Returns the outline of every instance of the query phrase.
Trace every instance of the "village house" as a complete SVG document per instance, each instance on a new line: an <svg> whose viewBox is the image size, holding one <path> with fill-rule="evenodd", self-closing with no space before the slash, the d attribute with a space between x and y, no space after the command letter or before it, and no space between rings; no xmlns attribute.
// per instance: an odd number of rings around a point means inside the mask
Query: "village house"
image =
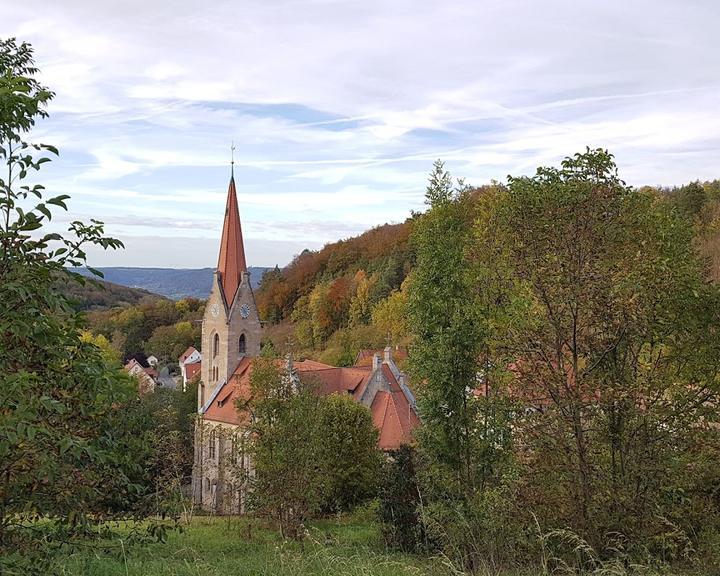
<svg viewBox="0 0 720 576"><path fill-rule="evenodd" d="M182 390L186 392L187 384L200 374L202 357L199 351L192 346L189 346L178 359L182 381Z"/></svg>
<svg viewBox="0 0 720 576"><path fill-rule="evenodd" d="M158 374L156 369L151 367L143 367L136 359L132 358L125 364L124 368L129 374L137 379L139 393L143 395L154 391Z"/></svg>
<svg viewBox="0 0 720 576"><path fill-rule="evenodd" d="M230 177L218 262L202 325L202 358L188 364L193 352L180 362L184 380L189 366L197 365L201 375L198 392L198 418L195 436L192 487L195 504L204 509L218 513L244 513L247 484L253 473L252 463L248 457L246 425L236 408L236 400L248 398L253 358L260 354L261 326L247 270L234 178ZM311 378L319 384L318 394L345 394L367 407L379 432L379 449L391 450L411 442L413 431L419 424L414 397L408 386L407 378L399 369L393 357L393 350L389 347L383 350L361 351L353 367L336 367L309 360L294 361L289 357L282 362L284 372L288 378Z"/></svg>

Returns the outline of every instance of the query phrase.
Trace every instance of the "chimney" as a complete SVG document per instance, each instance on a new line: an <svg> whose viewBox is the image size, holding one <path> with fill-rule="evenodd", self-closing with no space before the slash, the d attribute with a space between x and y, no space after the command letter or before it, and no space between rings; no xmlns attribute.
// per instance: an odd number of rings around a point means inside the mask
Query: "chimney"
<svg viewBox="0 0 720 576"><path fill-rule="evenodd" d="M392 359L392 348L388 345L384 350L384 363L389 364L391 364L390 363Z"/></svg>
<svg viewBox="0 0 720 576"><path fill-rule="evenodd" d="M377 353L373 354L373 362L372 364L373 372L377 370L380 366L381 362L381 355Z"/></svg>

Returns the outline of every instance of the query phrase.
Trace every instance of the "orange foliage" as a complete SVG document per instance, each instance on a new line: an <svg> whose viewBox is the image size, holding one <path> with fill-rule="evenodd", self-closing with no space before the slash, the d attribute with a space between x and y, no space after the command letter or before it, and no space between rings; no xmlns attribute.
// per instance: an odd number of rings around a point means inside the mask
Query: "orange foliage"
<svg viewBox="0 0 720 576"><path fill-rule="evenodd" d="M333 279L328 296L331 306L330 314L333 320L330 324L337 325L345 321L354 288L353 276L360 270L374 271L381 270L390 258L399 259L405 273L409 270L411 258L409 243L412 218L400 224L386 224L372 229L356 237L328 244L318 251L305 250L281 271L271 271L265 276L256 296L256 300L261 317L266 320L277 321L288 318L298 298L309 294L319 281ZM399 284L388 288L397 289Z"/></svg>

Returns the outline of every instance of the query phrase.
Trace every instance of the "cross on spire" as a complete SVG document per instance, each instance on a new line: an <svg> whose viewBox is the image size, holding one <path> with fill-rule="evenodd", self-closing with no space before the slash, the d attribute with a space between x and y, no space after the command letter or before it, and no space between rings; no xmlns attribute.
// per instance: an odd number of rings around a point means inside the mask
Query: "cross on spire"
<svg viewBox="0 0 720 576"><path fill-rule="evenodd" d="M235 148L234 141L231 141L231 176L234 176L234 154Z"/></svg>

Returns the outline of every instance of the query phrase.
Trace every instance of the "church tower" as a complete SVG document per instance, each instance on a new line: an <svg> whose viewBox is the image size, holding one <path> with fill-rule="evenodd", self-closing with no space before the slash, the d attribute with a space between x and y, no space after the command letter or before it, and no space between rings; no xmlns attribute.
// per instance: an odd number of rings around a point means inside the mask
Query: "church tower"
<svg viewBox="0 0 720 576"><path fill-rule="evenodd" d="M201 384L198 393L198 409L202 408L218 387L225 383L234 372L243 357L260 355L261 327L247 270L234 176L232 172L229 185L217 268L214 274L212 288L205 310L202 326L202 355Z"/></svg>

